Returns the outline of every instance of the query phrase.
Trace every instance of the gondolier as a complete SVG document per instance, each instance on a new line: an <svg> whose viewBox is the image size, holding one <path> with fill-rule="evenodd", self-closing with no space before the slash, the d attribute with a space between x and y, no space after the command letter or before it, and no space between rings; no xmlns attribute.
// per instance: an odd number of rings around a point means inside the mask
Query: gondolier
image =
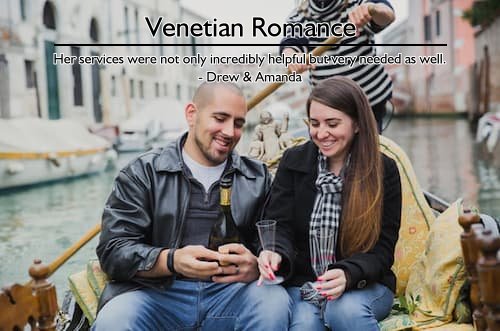
<svg viewBox="0 0 500 331"><path fill-rule="evenodd" d="M350 21L356 25L358 32L357 37L345 37L323 53L325 56L336 57L375 56L374 36L395 20L394 10L388 0L304 0L302 4L295 9L288 18L287 22L296 22L304 24L321 21L346 23ZM314 65L292 64L288 66L289 71L302 72L310 68L310 83L314 85L326 78L334 76L346 76L358 83L368 97L371 107L377 121L379 132L382 132L382 120L386 112L386 104L392 95L392 83L390 77L381 64L363 64L358 61L349 66L339 63L335 64L329 63L318 63ZM280 52L291 57L298 52L309 52L318 44L325 40L325 36L311 37L291 37L291 31L281 42Z"/></svg>

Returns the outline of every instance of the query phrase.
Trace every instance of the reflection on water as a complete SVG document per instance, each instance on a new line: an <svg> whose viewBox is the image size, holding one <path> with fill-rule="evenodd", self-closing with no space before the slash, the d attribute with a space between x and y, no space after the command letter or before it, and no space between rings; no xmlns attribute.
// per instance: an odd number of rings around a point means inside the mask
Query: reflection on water
<svg viewBox="0 0 500 331"><path fill-rule="evenodd" d="M34 258L40 258L47 263L52 261L100 220L103 204L110 190L116 171L111 171L99 175L11 192L0 193L0 273L0 286L14 281L23 282L28 279L27 271ZM500 212L500 169L488 160L481 160L466 121L448 120L393 120L385 134L400 144L407 153L413 163L419 180L422 187L450 201L462 196L467 203L478 204L482 212L498 216ZM67 275L82 269L88 258L95 258L96 238L77 254L52 277L57 286L59 298L67 287ZM120 155L119 167L125 165L134 155ZM243 139L248 139L251 135L247 133Z"/></svg>
<svg viewBox="0 0 500 331"><path fill-rule="evenodd" d="M461 196L466 204L478 206L481 212L500 217L500 168L495 163L491 155L487 155L475 144L473 135L466 120L442 119L416 119L412 120L394 120L384 134L398 143L407 153L412 163L421 187L449 201L454 201ZM500 159L500 155L496 155L496 160Z"/></svg>
<svg viewBox="0 0 500 331"><path fill-rule="evenodd" d="M15 282L23 282L29 279L28 270L34 258L41 258L43 262L50 263L60 254L97 223L100 219L104 202L109 192L116 171L109 171L102 174L9 192L0 192L0 266L0 285ZM95 247L98 240L94 239L77 254L52 277L58 288L58 294L60 298L67 283L67 275L79 270L90 257L95 257ZM120 156L118 166L124 166L133 155Z"/></svg>
<svg viewBox="0 0 500 331"><path fill-rule="evenodd" d="M0 196L0 258L0 280L2 284L14 281L24 281L28 279L27 271L34 258L38 257L48 264L53 260L99 220L102 206L110 187L113 175L106 173L99 175L66 182L36 187L21 191L4 194ZM65 275L76 270L68 265L55 275L56 283L65 284ZM94 241L76 256L85 259L93 254Z"/></svg>

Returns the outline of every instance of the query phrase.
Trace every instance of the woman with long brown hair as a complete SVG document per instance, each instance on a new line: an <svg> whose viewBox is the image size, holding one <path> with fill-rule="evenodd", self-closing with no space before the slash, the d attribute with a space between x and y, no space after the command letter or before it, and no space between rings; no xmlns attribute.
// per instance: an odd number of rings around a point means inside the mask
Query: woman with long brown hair
<svg viewBox="0 0 500 331"><path fill-rule="evenodd" d="M336 331L349 330L378 330L377 322L387 316L391 310L396 280L391 268L400 225L401 205L400 177L395 162L380 153L376 122L365 94L355 82L345 77L333 77L320 82L313 90L307 102L310 141L285 152L279 166L266 207L265 218L277 220L276 245L275 252L262 251L259 257L260 280L275 279L275 273L285 276L285 285L294 303L292 323L290 330L324 330L325 325Z"/></svg>

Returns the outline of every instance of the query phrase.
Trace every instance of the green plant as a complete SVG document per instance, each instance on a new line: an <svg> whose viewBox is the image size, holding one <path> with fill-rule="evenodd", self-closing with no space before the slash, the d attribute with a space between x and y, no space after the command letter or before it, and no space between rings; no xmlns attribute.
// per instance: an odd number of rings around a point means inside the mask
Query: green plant
<svg viewBox="0 0 500 331"><path fill-rule="evenodd" d="M392 308L395 312L404 314L408 314L410 315L414 313L416 311L418 311L426 315L432 316L430 311L419 308L419 305L421 301L421 299L420 295L416 295L415 299L411 293L408 300L405 295L400 295L398 298L398 302L395 303Z"/></svg>
<svg viewBox="0 0 500 331"><path fill-rule="evenodd" d="M475 1L472 7L468 10L464 11L463 18L469 21L473 26L478 25L486 25L492 22L496 18L500 16L500 1L496 0L481 0L479 1Z"/></svg>

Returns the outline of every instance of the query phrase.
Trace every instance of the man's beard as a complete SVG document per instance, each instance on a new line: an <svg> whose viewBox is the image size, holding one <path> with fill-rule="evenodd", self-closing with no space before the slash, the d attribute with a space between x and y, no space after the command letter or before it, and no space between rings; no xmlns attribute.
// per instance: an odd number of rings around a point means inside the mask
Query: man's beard
<svg viewBox="0 0 500 331"><path fill-rule="evenodd" d="M217 164L217 165L223 163L227 158L229 154L232 150L232 148L230 148L228 152L225 154L217 154L215 155L210 153L210 145L213 143L214 137L211 137L211 140L209 141L207 146L205 146L201 140L202 139L199 139L197 134L195 134L195 142L201 152L206 159L212 163Z"/></svg>

